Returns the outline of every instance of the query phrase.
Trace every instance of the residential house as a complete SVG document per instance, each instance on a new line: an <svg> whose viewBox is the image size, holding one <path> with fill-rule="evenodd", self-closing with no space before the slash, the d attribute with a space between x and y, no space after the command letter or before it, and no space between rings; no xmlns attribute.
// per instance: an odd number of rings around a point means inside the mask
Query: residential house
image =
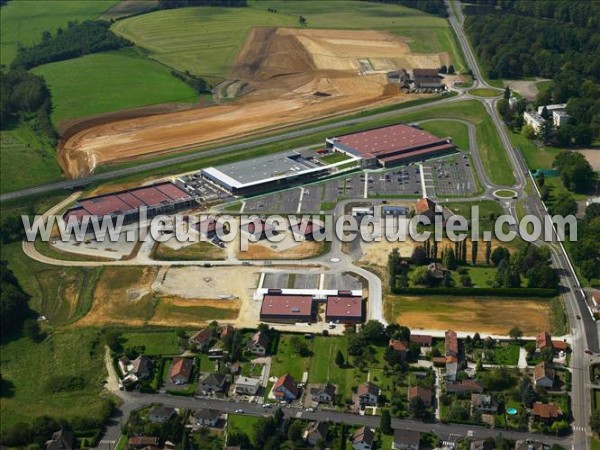
<svg viewBox="0 0 600 450"><path fill-rule="evenodd" d="M410 337L410 343L415 343L421 346L422 347L430 347L432 344L432 337L431 335L427 335L411 334Z"/></svg>
<svg viewBox="0 0 600 450"><path fill-rule="evenodd" d="M221 325L219 328L219 335L221 339L224 339L229 338L234 335L235 329L233 326L229 324L224 324L226 325Z"/></svg>
<svg viewBox="0 0 600 450"><path fill-rule="evenodd" d="M568 346L567 342L559 340L552 340L552 346L554 351L558 353L561 352L566 352L568 348Z"/></svg>
<svg viewBox="0 0 600 450"><path fill-rule="evenodd" d="M189 359L177 357L173 359L171 368L169 378L171 382L177 385L182 385L188 383L192 372L193 366L193 361Z"/></svg>
<svg viewBox="0 0 600 450"><path fill-rule="evenodd" d="M445 356L454 356L458 357L459 353L459 344L457 334L455 331L449 330L445 332Z"/></svg>
<svg viewBox="0 0 600 450"><path fill-rule="evenodd" d="M408 389L408 398L409 402L414 398L420 398L427 407L431 406L432 402L432 393L431 389L418 386L413 386Z"/></svg>
<svg viewBox="0 0 600 450"><path fill-rule="evenodd" d="M268 353L269 341L270 341L268 335L263 331L257 331L248 342L246 347L249 352L256 355L260 356L264 356Z"/></svg>
<svg viewBox="0 0 600 450"><path fill-rule="evenodd" d="M221 415L220 411L212 409L201 409L192 412L190 419L193 425L204 427L214 427L216 426Z"/></svg>
<svg viewBox="0 0 600 450"><path fill-rule="evenodd" d="M141 449L148 446L159 448L159 438L154 436L135 436L129 438L128 443L128 448Z"/></svg>
<svg viewBox="0 0 600 450"><path fill-rule="evenodd" d="M459 361L457 356L451 355L447 355L445 363L445 376L447 380L452 381L456 381L456 379L459 367Z"/></svg>
<svg viewBox="0 0 600 450"><path fill-rule="evenodd" d="M373 432L370 428L363 426L355 431L351 439L354 450L371 450L374 446L374 442L375 436Z"/></svg>
<svg viewBox="0 0 600 450"><path fill-rule="evenodd" d="M560 104L554 104L538 106L537 112L540 116L541 115L543 114L544 106L546 109L549 113L553 113L555 111L565 111L567 107L567 103L562 103Z"/></svg>
<svg viewBox="0 0 600 450"><path fill-rule="evenodd" d="M206 328L199 331L192 336L188 341L192 345L193 345L196 350L201 351L211 343L213 337L211 329Z"/></svg>
<svg viewBox="0 0 600 450"><path fill-rule="evenodd" d="M540 333L539 333L536 338L536 346L538 351L541 351L548 347L552 347L552 340L551 336L548 332L544 331Z"/></svg>
<svg viewBox="0 0 600 450"><path fill-rule="evenodd" d="M535 441L529 439L523 440L516 441L515 446L515 450L550 450L550 446L544 443L539 441Z"/></svg>
<svg viewBox="0 0 600 450"><path fill-rule="evenodd" d="M540 386L546 388L551 388L554 386L555 378L555 372L552 366L545 362L540 362L535 366L534 373L534 382L536 386Z"/></svg>
<svg viewBox="0 0 600 450"><path fill-rule="evenodd" d="M407 342L393 339L390 339L388 345L394 350L398 353L403 361L407 359L408 352L409 348Z"/></svg>
<svg viewBox="0 0 600 450"><path fill-rule="evenodd" d="M531 126L536 133L540 133L545 122L545 119L540 115L535 112L527 111L523 112L523 117L525 124Z"/></svg>
<svg viewBox="0 0 600 450"><path fill-rule="evenodd" d="M75 438L73 433L66 429L61 427L61 429L53 433L51 439L45 442L46 450L72 450L73 448Z"/></svg>
<svg viewBox="0 0 600 450"><path fill-rule="evenodd" d="M242 395L256 395L260 387L260 379L251 378L243 376L238 376L235 380L235 393Z"/></svg>
<svg viewBox="0 0 600 450"><path fill-rule="evenodd" d="M420 440L421 434L419 431L413 430L396 429L393 434L392 449L397 450L418 450L420 447Z"/></svg>
<svg viewBox="0 0 600 450"><path fill-rule="evenodd" d="M479 380L470 379L466 379L459 382L446 382L446 392L455 394L459 396L464 396L469 395L473 393L483 393L483 386Z"/></svg>
<svg viewBox="0 0 600 450"><path fill-rule="evenodd" d="M358 398L360 406L374 406L378 404L380 392L380 388L374 384L369 382L365 382L358 386L357 393Z"/></svg>
<svg viewBox="0 0 600 450"><path fill-rule="evenodd" d="M280 400L292 401L299 397L300 391L293 377L288 374L286 374L278 378L273 388L273 393L276 398Z"/></svg>
<svg viewBox="0 0 600 450"><path fill-rule="evenodd" d="M433 223L435 217L436 211L436 203L425 197L420 199L416 202L415 209L416 215L422 215L426 217Z"/></svg>
<svg viewBox="0 0 600 450"><path fill-rule="evenodd" d="M142 379L149 378L152 374L152 368L153 364L152 360L148 357L143 355L139 355L132 363L132 372L138 379Z"/></svg>
<svg viewBox="0 0 600 450"><path fill-rule="evenodd" d="M316 446L317 442L322 441L326 441L329 429L329 425L325 422L311 422L307 427L303 435L304 439L312 446Z"/></svg>
<svg viewBox="0 0 600 450"><path fill-rule="evenodd" d="M155 423L164 423L169 421L173 417L177 414L176 409L169 407L160 406L154 408L149 412L148 417L149 421Z"/></svg>
<svg viewBox="0 0 600 450"><path fill-rule="evenodd" d="M479 394L471 394L471 413L492 414L497 414L498 406L493 399L491 395Z"/></svg>
<svg viewBox="0 0 600 450"><path fill-rule="evenodd" d="M333 384L328 383L323 385L316 385L311 387L310 391L311 401L319 403L330 403L334 400L336 388Z"/></svg>
<svg viewBox="0 0 600 450"><path fill-rule="evenodd" d="M443 264L435 262L431 263L427 266L427 267L429 274L432 278L439 280L443 279L445 275L449 270Z"/></svg>
<svg viewBox="0 0 600 450"><path fill-rule="evenodd" d="M491 442L481 439L472 440L470 445L469 450L493 450L494 446L495 445Z"/></svg>
<svg viewBox="0 0 600 450"><path fill-rule="evenodd" d="M128 357L124 356L123 356L118 359L118 366L122 376L127 376L130 372L132 368L132 363Z"/></svg>
<svg viewBox="0 0 600 450"><path fill-rule="evenodd" d="M214 393L218 393L223 392L226 380L225 375L218 373L211 373L206 375L200 380L199 391L204 395L208 395Z"/></svg>
<svg viewBox="0 0 600 450"><path fill-rule="evenodd" d="M535 420L540 420L546 422L552 422L558 419L562 415L562 411L558 408L556 404L552 403L547 404L539 402L535 402L532 409L532 414Z"/></svg>

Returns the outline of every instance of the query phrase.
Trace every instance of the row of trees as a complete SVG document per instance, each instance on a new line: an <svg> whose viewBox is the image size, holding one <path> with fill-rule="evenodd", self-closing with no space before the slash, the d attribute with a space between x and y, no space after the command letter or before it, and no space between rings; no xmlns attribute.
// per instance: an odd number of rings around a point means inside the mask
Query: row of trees
<svg viewBox="0 0 600 450"><path fill-rule="evenodd" d="M243 7L247 6L247 0L159 0L159 9L170 9L186 7L210 6L227 7Z"/></svg>
<svg viewBox="0 0 600 450"><path fill-rule="evenodd" d="M563 151L556 156L553 165L557 170L565 187L570 191L578 193L587 193L592 189L596 182L596 175L592 167L585 157L580 153L569 151Z"/></svg>
<svg viewBox="0 0 600 450"><path fill-rule="evenodd" d="M589 280L596 278L600 278L600 204L592 204L586 208L584 218L578 222L578 240L570 244L571 254L575 263L579 268L582 276Z"/></svg>
<svg viewBox="0 0 600 450"><path fill-rule="evenodd" d="M11 65L12 68L20 68L29 69L43 64L75 58L89 54L118 49L133 44L129 41L110 32L110 23L106 21L89 20L82 23L69 22L67 29L59 28L54 36L48 31L42 32L42 39L40 43L29 47L19 47L17 54Z"/></svg>
<svg viewBox="0 0 600 450"><path fill-rule="evenodd" d="M420 10L430 14L436 15L442 17L447 17L447 10L443 1L444 0L369 0L367 1L383 3L396 4L403 6Z"/></svg>
<svg viewBox="0 0 600 450"><path fill-rule="evenodd" d="M19 282L10 269L9 269L6 261L0 261L0 329L3 338L22 329L25 321L32 318L33 312L28 305L29 296L22 288Z"/></svg>
<svg viewBox="0 0 600 450"><path fill-rule="evenodd" d="M525 250L511 254L505 247L498 247L494 250L493 259L494 263L498 269L496 274L495 283L495 287L516 288L521 287L521 275L523 275L528 279L527 288L558 289L559 279L558 275L550 265L550 250L546 247L539 248L533 245L529 245Z"/></svg>

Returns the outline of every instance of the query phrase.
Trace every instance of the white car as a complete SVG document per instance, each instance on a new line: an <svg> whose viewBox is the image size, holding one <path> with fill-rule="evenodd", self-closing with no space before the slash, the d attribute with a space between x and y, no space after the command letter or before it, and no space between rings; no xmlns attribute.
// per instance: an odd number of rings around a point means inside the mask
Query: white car
<svg viewBox="0 0 600 450"><path fill-rule="evenodd" d="M271 404L267 403L266 403L262 405L262 408L271 408L272 406Z"/></svg>
<svg viewBox="0 0 600 450"><path fill-rule="evenodd" d="M242 414L244 413L243 409L236 409L235 412L237 414Z"/></svg>

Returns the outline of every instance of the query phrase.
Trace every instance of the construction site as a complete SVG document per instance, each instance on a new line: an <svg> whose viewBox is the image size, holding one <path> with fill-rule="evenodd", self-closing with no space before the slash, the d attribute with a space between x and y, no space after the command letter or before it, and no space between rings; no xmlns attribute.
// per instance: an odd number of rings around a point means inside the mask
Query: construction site
<svg viewBox="0 0 600 450"><path fill-rule="evenodd" d="M253 28L230 73L229 79L214 89L216 105L136 117L132 117L131 111L104 115L80 123L70 129L64 130L58 157L64 173L71 178L90 174L98 165L132 160L145 156L192 149L201 144L245 136L267 130L273 130L291 123L300 124L372 106L408 101L428 94L409 94L402 91L399 84L388 77L388 73L399 69L436 68L451 63L448 53L412 54L407 44L401 37L383 31L361 31L273 28Z"/></svg>

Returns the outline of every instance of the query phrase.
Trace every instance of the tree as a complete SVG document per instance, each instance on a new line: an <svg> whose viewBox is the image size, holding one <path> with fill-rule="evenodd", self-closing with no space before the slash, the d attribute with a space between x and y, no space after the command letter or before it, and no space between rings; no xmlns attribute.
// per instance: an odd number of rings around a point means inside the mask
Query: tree
<svg viewBox="0 0 600 450"><path fill-rule="evenodd" d="M510 254L509 250L506 248L501 246L497 246L491 253L491 260L494 265L497 266L499 265L501 261L508 261Z"/></svg>
<svg viewBox="0 0 600 450"><path fill-rule="evenodd" d="M410 399L408 409L411 415L416 418L423 418L427 413L426 405L421 398L417 396Z"/></svg>
<svg viewBox="0 0 600 450"><path fill-rule="evenodd" d="M390 411L387 409L383 409L382 412L380 422L380 428L382 433L386 435L390 435L393 434L392 424Z"/></svg>
<svg viewBox="0 0 600 450"><path fill-rule="evenodd" d="M345 360L341 350L338 350L336 356L335 361L336 365L340 368L343 368L345 364Z"/></svg>
<svg viewBox="0 0 600 450"><path fill-rule="evenodd" d="M34 319L26 319L23 325L23 330L26 336L28 336L32 341L36 342L40 340L42 336L42 332L38 321Z"/></svg>
<svg viewBox="0 0 600 450"><path fill-rule="evenodd" d="M386 337L385 327L382 323L376 320L369 320L362 326L361 333L367 342L372 343L380 343L384 341Z"/></svg>
<svg viewBox="0 0 600 450"><path fill-rule="evenodd" d="M307 25L307 21L305 17L301 16L299 16L298 20L300 27L306 27Z"/></svg>
<svg viewBox="0 0 600 450"><path fill-rule="evenodd" d="M511 90L509 86L506 86L506 87L504 91L503 98L506 100L510 99L511 95Z"/></svg>
<svg viewBox="0 0 600 450"><path fill-rule="evenodd" d="M451 248L445 253L444 263L449 270L456 270L456 269L458 265L456 258L455 251Z"/></svg>
<svg viewBox="0 0 600 450"><path fill-rule="evenodd" d="M486 241L486 245L485 256L486 265L490 265L490 261L492 249L491 241Z"/></svg>
<svg viewBox="0 0 600 450"><path fill-rule="evenodd" d="M449 65L448 68L448 74L452 75L455 74L455 69L453 65Z"/></svg>
<svg viewBox="0 0 600 450"><path fill-rule="evenodd" d="M454 286L454 281L451 272L445 272L444 275L442 282L443 286L449 288Z"/></svg>
<svg viewBox="0 0 600 450"><path fill-rule="evenodd" d="M466 287L471 287L472 285L472 281L471 277L467 274L461 274L459 278L459 283L460 281L461 286Z"/></svg>
<svg viewBox="0 0 600 450"><path fill-rule="evenodd" d="M416 265L425 265L428 259L424 246L420 245L414 248L411 257L411 262Z"/></svg>
<svg viewBox="0 0 600 450"><path fill-rule="evenodd" d="M593 280L592 279L600 277L600 267L596 261L590 259L583 261L580 265L580 271L583 277L584 277L589 281Z"/></svg>
<svg viewBox="0 0 600 450"><path fill-rule="evenodd" d="M561 194L556 200L552 208L552 213L559 216L566 217L570 215L575 215L578 209L577 204L573 197L568 194Z"/></svg>
<svg viewBox="0 0 600 450"><path fill-rule="evenodd" d="M523 333L521 329L516 326L509 330L509 335L513 340L518 341L523 335Z"/></svg>
<svg viewBox="0 0 600 450"><path fill-rule="evenodd" d="M522 128L522 132L525 138L529 139L527 140L532 140L536 138L537 136L535 129L530 125L526 125Z"/></svg>
<svg viewBox="0 0 600 450"><path fill-rule="evenodd" d="M545 177L544 172L542 172L536 177L538 185L540 188L544 186L545 184Z"/></svg>
<svg viewBox="0 0 600 450"><path fill-rule="evenodd" d="M297 442L302 440L304 426L302 422L303 421L295 420L289 425L287 434L288 440L289 440L293 442Z"/></svg>
<svg viewBox="0 0 600 450"><path fill-rule="evenodd" d="M473 265L476 265L478 253L478 242L477 240L473 240L472 242L471 253L471 261Z"/></svg>
<svg viewBox="0 0 600 450"><path fill-rule="evenodd" d="M592 431L597 434L600 434L600 409L594 409L590 417L590 424L589 422Z"/></svg>
<svg viewBox="0 0 600 450"><path fill-rule="evenodd" d="M417 267L414 271L412 276L412 280L415 285L424 286L429 286L432 282L432 280L428 268L424 266L420 266L422 267Z"/></svg>
<svg viewBox="0 0 600 450"><path fill-rule="evenodd" d="M445 74L446 74L448 70L446 65L443 65L439 68L438 73Z"/></svg>
<svg viewBox="0 0 600 450"><path fill-rule="evenodd" d="M293 336L290 341L290 345L295 353L302 357L310 356L310 350L307 344L304 339L298 336Z"/></svg>

